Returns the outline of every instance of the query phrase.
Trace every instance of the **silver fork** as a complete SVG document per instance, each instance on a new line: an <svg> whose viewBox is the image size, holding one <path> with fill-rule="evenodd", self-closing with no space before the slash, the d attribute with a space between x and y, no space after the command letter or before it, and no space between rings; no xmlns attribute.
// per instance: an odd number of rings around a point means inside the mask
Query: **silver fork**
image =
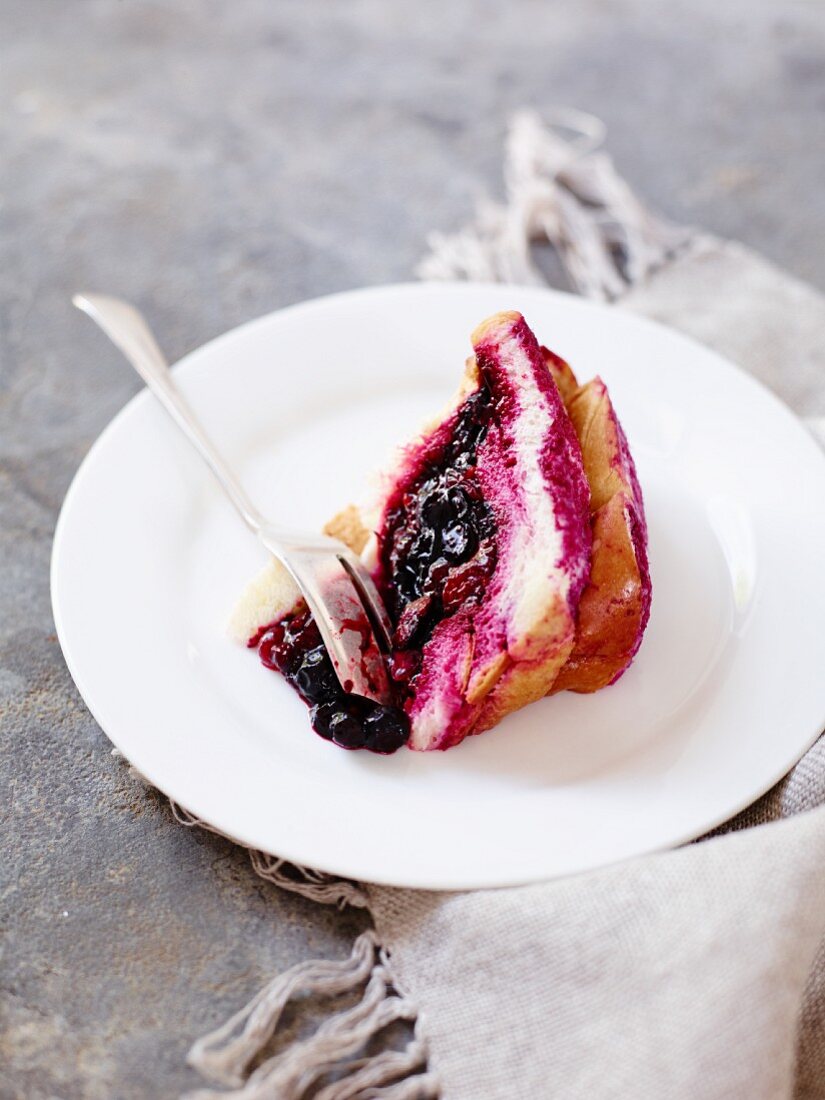
<svg viewBox="0 0 825 1100"><path fill-rule="evenodd" d="M390 622L376 587L358 556L338 540L322 535L307 535L286 530L267 521L250 500L236 476L213 445L175 385L165 360L141 313L126 303L111 297L85 294L73 296L73 304L87 314L124 354L206 462L247 527L256 535L266 550L282 563L298 585L316 622L343 688L381 703L391 702L391 690L384 657L390 652Z"/></svg>

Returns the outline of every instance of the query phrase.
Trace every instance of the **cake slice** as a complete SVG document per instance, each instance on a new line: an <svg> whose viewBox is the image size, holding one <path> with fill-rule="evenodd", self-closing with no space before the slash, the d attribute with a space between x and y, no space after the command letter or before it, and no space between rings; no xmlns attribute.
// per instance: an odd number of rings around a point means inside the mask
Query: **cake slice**
<svg viewBox="0 0 825 1100"><path fill-rule="evenodd" d="M416 750L445 749L498 723L506 714L549 693L574 649L578 603L591 571L590 495L579 441L551 371L534 336L519 313L499 313L488 319L472 334L474 357L468 361L459 391L441 415L401 451L371 507L343 512L327 529L361 553L385 601L394 627L392 670L398 693L398 708L381 708L341 693L319 647L318 633L285 573L273 562L245 593L232 619L233 634L258 647L264 663L283 670L313 708L313 724L320 734L347 746L389 751L406 741Z"/></svg>

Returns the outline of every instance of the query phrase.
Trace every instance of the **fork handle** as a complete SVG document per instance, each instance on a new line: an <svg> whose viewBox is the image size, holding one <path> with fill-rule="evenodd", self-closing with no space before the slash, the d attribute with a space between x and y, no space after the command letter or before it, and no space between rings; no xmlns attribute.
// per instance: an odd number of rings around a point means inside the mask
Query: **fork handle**
<svg viewBox="0 0 825 1100"><path fill-rule="evenodd" d="M207 435L175 384L166 361L145 320L137 310L121 300L105 296L81 294L72 297L73 304L91 318L123 353L167 411L193 444L212 471L246 525L257 536L266 525L264 518L251 501L232 471Z"/></svg>

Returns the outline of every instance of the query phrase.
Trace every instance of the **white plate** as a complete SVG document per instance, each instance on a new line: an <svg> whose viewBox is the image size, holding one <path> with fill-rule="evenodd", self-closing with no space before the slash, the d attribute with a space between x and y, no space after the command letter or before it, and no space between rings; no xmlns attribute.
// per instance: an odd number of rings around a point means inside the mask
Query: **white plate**
<svg viewBox="0 0 825 1100"><path fill-rule="evenodd" d="M650 626L635 665L617 685L592 697L567 694L535 704L447 753L400 753L388 758L339 750L311 733L305 708L289 688L223 632L228 611L263 555L152 397L143 392L120 413L92 448L66 497L55 540L52 572L53 610L66 659L84 700L109 737L150 781L193 813L244 843L323 870L388 884L451 889L523 883L586 869L694 838L742 808L780 779L825 725L825 508L825 460L797 419L764 388L712 352L638 316L541 289L464 285L403 285L343 294L286 309L241 327L189 355L176 370L177 380L264 510L297 526L316 525L358 494L369 471L449 395L459 379L471 329L485 316L504 307L521 309L541 340L569 360L583 380L599 372L609 385L635 455L646 500L654 593Z"/></svg>

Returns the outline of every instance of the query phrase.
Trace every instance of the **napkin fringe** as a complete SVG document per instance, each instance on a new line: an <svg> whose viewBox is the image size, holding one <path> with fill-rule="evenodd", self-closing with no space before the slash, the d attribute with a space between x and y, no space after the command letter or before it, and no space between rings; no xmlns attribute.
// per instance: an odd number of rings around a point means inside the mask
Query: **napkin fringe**
<svg viewBox="0 0 825 1100"><path fill-rule="evenodd" d="M252 867L257 875L276 886L322 904L335 905L339 907L368 908L368 900L363 890L354 882L298 865L258 850L247 849ZM174 817L181 824L189 828L198 827L245 847L242 843L222 832L170 800L170 806Z"/></svg>
<svg viewBox="0 0 825 1100"><path fill-rule="evenodd" d="M426 1072L427 1052L425 1045L414 1033L402 1050L391 1049L356 1058L366 1045L391 1024L400 1020L414 1022L418 1012L413 1004L393 983L385 953L381 951L374 932L366 931L356 939L350 957L342 961L316 960L301 962L274 979L243 1008L216 1030L193 1044L187 1062L210 1081L234 1088L230 1093L203 1088L187 1095L186 1100L215 1100L218 1096L243 1100L299 1100L313 1087L316 1100L429 1100L439 1095L436 1077ZM263 1059L250 1074L249 1067L263 1055L276 1034L286 1005L298 996L339 997L355 992L367 983L357 1004L327 1015L311 1037L294 1040L284 1049ZM327 1075L334 1078L317 1091L318 1083Z"/></svg>
<svg viewBox="0 0 825 1100"><path fill-rule="evenodd" d="M606 153L597 152L605 137L605 126L594 115L559 107L543 117L531 110L520 110L509 119L504 162L505 204L484 200L478 205L474 220L456 233L431 233L427 239L429 254L419 263L415 274L427 280L472 280L546 286L547 279L535 262L535 246L552 245L573 291L596 300L614 300L691 245L697 234L652 214L633 193Z"/></svg>

